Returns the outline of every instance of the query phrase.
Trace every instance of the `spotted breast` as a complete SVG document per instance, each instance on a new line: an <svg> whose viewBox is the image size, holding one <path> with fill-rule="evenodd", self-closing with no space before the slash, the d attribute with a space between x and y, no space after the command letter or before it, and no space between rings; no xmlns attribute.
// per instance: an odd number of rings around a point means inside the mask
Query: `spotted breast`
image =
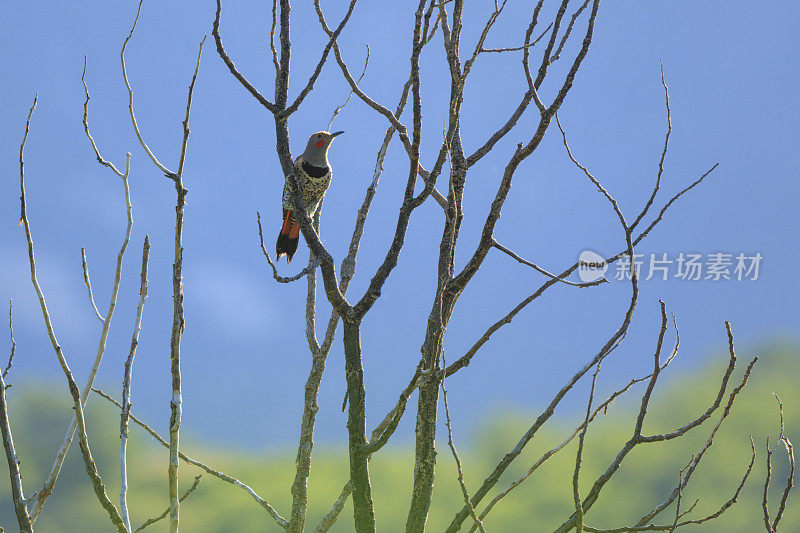
<svg viewBox="0 0 800 533"><path fill-rule="evenodd" d="M301 190L303 194L303 198L308 216L313 218L331 182L332 175L329 167L317 167L308 162L302 160L302 155L295 160L295 169ZM282 198L282 206L284 211L290 211L293 209L291 191L288 181L284 186Z"/></svg>

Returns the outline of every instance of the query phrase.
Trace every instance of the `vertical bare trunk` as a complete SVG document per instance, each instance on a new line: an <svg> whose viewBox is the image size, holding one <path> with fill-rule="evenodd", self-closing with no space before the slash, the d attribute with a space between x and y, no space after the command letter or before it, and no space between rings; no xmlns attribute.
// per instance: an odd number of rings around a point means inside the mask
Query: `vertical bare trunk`
<svg viewBox="0 0 800 533"><path fill-rule="evenodd" d="M179 434L182 412L181 401L180 346L184 324L182 273L182 234L186 189L184 189L179 174L175 181L177 194L175 236L174 240L173 289L173 321L170 348L170 363L172 383L172 395L170 403L169 446L169 465L168 470L170 505L170 531L174 533L178 531L179 511L180 504L178 492L178 464Z"/></svg>
<svg viewBox="0 0 800 533"><path fill-rule="evenodd" d="M436 297L428 321L426 336L422 349L424 367L430 370L428 374L421 382L417 410L414 480L411 503L406 525L406 532L423 532L431 504L435 472L436 455L435 444L440 379L442 379L441 354L444 333L459 293L450 289L454 269L453 264L455 245L463 216L461 206L467 168L461 145L457 122L454 121L450 146L452 160L445 222L440 247L438 265L438 285ZM454 86L451 98L451 108L458 113L460 98Z"/></svg>
<svg viewBox="0 0 800 533"><path fill-rule="evenodd" d="M368 466L366 431L366 400L360 340L360 323L343 319L345 359L345 367L349 401L348 422L350 466L350 473L353 492L355 527L357 533L372 532L376 530Z"/></svg>
<svg viewBox="0 0 800 533"><path fill-rule="evenodd" d="M420 386L416 427L416 455L414 469L414 484L411 505L406 525L406 532L420 532L424 531L425 526L432 496L436 457L435 441L439 387L439 379L430 373L424 380Z"/></svg>

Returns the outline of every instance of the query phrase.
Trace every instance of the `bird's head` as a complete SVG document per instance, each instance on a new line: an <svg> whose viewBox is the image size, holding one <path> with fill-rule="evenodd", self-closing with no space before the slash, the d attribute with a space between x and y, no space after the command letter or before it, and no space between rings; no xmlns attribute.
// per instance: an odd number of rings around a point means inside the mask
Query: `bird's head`
<svg viewBox="0 0 800 533"><path fill-rule="evenodd" d="M312 134L309 138L304 154L305 158L311 162L325 162L327 158L327 152L334 138L345 132L341 131L333 132L321 131Z"/></svg>

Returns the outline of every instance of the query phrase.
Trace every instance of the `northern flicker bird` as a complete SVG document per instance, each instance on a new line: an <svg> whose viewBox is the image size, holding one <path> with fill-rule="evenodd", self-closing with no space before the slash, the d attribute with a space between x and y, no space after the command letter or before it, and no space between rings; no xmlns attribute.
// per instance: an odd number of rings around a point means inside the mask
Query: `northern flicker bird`
<svg viewBox="0 0 800 533"><path fill-rule="evenodd" d="M304 152L295 159L294 166L295 172L302 192L307 214L310 218L314 217L331 182L332 174L328 157L328 153L332 140L344 131L332 132L321 131L311 135ZM277 239L276 248L277 261L284 254L290 264L298 246L300 227L293 213L292 191L288 180L284 186L282 198L283 222Z"/></svg>

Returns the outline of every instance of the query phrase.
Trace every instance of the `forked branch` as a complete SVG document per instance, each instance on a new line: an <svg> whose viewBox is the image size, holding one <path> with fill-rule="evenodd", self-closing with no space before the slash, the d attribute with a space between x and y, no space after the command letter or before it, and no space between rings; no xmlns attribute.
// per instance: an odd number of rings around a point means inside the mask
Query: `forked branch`
<svg viewBox="0 0 800 533"><path fill-rule="evenodd" d="M762 505L765 528L768 533L776 533L778 530L778 526L785 510L788 497L793 487L794 481L795 462L792 443L785 435L783 408L783 404L777 394L775 396L779 406L780 424L780 430L776 445L770 448L770 440L768 435L766 445L766 475L763 492L762 501ZM777 448L782 443L787 453L787 458L789 462L789 468L786 481L776 515L774 519L770 519L769 506L769 489L772 473L772 456Z"/></svg>

